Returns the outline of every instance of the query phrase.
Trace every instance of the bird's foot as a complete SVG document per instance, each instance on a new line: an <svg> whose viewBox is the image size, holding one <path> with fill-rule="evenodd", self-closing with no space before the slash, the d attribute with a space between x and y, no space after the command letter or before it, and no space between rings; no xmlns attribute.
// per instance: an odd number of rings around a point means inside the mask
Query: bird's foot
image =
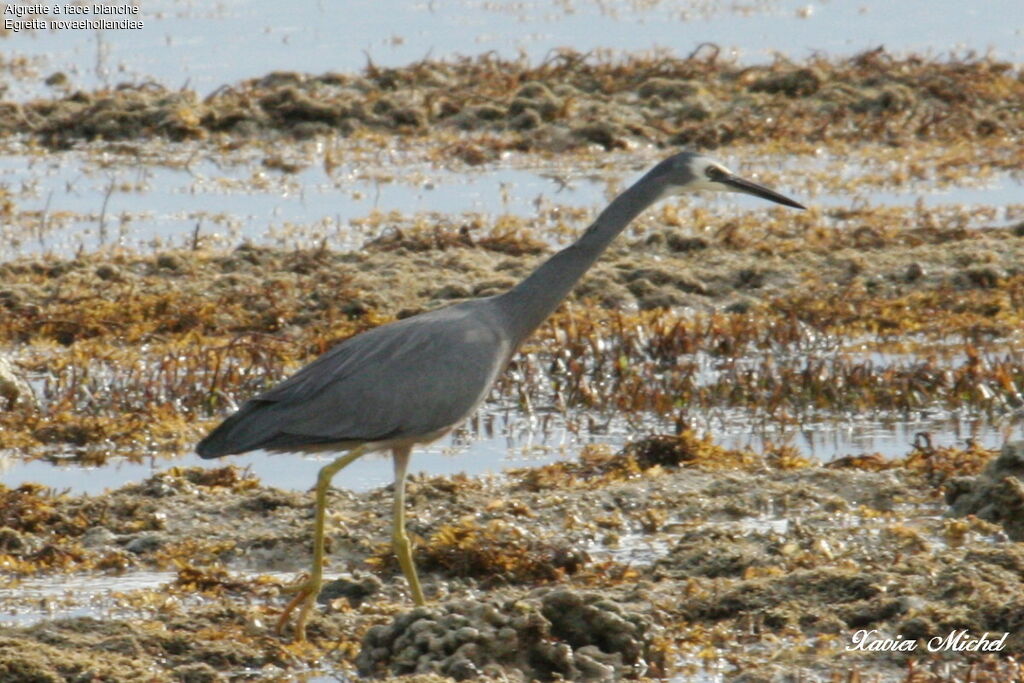
<svg viewBox="0 0 1024 683"><path fill-rule="evenodd" d="M322 586L322 576L318 573L313 575L305 574L294 583L281 588L282 592L297 593L284 609L276 624L276 631L279 636L290 619L291 613L301 604L300 610L295 623L294 634L294 642L302 642L306 640L305 626L311 612L314 607Z"/></svg>

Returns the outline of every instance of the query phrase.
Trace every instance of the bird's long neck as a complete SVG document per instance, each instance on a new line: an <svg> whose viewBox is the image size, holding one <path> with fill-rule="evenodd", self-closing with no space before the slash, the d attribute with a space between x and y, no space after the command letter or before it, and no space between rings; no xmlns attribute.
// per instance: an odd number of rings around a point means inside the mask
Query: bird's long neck
<svg viewBox="0 0 1024 683"><path fill-rule="evenodd" d="M516 346L538 327L557 307L618 234L622 232L631 221L662 196L664 184L649 174L615 198L576 242L553 255L517 286L497 298L496 303L513 333Z"/></svg>

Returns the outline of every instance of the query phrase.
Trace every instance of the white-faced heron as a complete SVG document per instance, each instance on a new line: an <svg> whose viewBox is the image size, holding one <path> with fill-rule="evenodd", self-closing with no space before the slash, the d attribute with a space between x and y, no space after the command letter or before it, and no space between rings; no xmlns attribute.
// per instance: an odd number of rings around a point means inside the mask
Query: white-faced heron
<svg viewBox="0 0 1024 683"><path fill-rule="evenodd" d="M417 605L426 603L414 565L404 523L404 484L411 448L440 439L476 410L521 343L552 313L610 243L635 217L660 199L679 193L701 190L745 193L802 210L804 206L767 188L736 176L719 162L689 151L666 158L610 203L576 242L552 256L520 283L503 294L456 304L390 323L346 339L289 378L247 402L198 444L197 453L207 459L259 449L282 452L336 451L346 453L321 469L317 481L313 561L309 576L290 588L298 593L285 609L277 626L281 630L295 607L302 603L295 629L295 640L305 639L305 625L322 585L326 493L334 476L350 463L368 452L391 450L395 470L393 547Z"/></svg>

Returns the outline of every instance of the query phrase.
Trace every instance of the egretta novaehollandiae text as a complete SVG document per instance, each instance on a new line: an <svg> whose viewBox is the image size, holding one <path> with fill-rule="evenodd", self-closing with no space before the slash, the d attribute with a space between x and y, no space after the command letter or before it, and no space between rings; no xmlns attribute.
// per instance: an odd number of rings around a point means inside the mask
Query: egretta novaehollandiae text
<svg viewBox="0 0 1024 683"><path fill-rule="evenodd" d="M610 243L639 214L661 198L684 192L702 190L745 193L802 210L802 205L767 188L736 176L721 164L697 153L681 152L661 162L619 196L599 216L575 243L553 255L521 283L501 295L460 303L388 324L346 339L289 378L247 402L198 444L197 451L204 459L260 449L284 452L335 450L348 452L320 470L316 490L313 564L309 576L290 588L298 593L285 609L277 626L280 631L296 606L303 603L295 627L295 640L305 639L305 625L322 585L326 494L333 476L367 452L391 450L395 470L393 547L417 605L425 604L404 525L404 485L411 447L440 439L478 408L520 344L552 313Z"/></svg>

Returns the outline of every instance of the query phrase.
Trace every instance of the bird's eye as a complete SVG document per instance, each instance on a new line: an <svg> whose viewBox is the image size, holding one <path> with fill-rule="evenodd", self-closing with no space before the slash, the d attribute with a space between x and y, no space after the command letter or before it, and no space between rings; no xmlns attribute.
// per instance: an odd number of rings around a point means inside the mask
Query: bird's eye
<svg viewBox="0 0 1024 683"><path fill-rule="evenodd" d="M708 166L705 170L705 174L710 180L715 181L721 180L725 176L725 172L721 168L717 166Z"/></svg>

